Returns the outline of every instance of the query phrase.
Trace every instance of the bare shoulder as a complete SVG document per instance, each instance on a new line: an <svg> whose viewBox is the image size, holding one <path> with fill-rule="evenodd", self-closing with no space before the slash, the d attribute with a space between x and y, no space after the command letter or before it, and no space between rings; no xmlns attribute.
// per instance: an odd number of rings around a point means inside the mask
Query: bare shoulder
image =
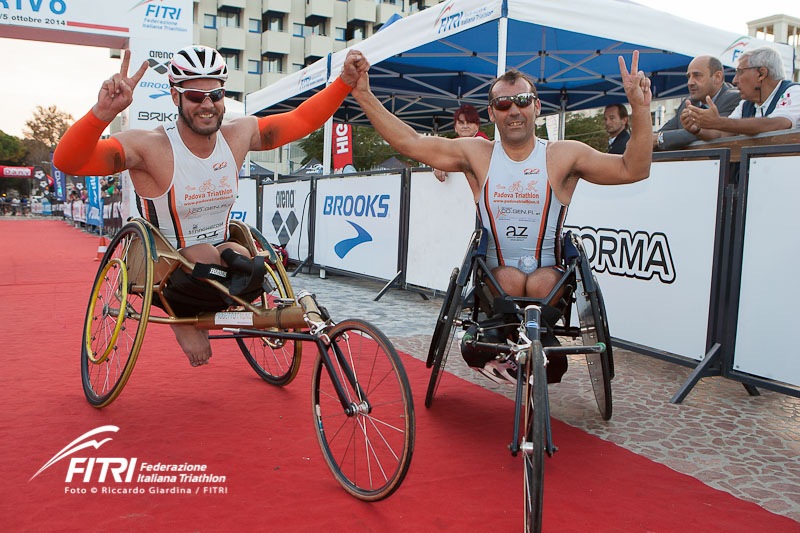
<svg viewBox="0 0 800 533"><path fill-rule="evenodd" d="M258 125L258 119L253 116L243 116L227 121L221 126L220 130L226 141L235 153L246 152L253 148L251 146L255 137L257 137Z"/></svg>
<svg viewBox="0 0 800 533"><path fill-rule="evenodd" d="M170 144L163 126L160 126L152 130L134 129L121 132L114 135L123 147L128 168L137 169L146 169L149 161L155 158L159 158L163 157L165 152L171 152Z"/></svg>

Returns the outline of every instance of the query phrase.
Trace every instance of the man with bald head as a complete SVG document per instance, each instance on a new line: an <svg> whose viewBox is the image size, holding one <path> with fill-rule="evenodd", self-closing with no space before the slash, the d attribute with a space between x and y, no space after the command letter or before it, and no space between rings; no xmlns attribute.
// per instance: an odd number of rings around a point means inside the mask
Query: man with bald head
<svg viewBox="0 0 800 533"><path fill-rule="evenodd" d="M689 99L683 101L677 110L675 116L654 134L653 143L654 148L661 150L672 150L679 149L697 140L699 138L683 128L680 119L680 115L690 101L696 106L701 104L705 105L706 97L710 97L716 106L720 116L727 117L736 107L740 100L739 92L731 85L724 81L723 66L717 58L708 55L695 57L687 67L687 87L689 91Z"/></svg>

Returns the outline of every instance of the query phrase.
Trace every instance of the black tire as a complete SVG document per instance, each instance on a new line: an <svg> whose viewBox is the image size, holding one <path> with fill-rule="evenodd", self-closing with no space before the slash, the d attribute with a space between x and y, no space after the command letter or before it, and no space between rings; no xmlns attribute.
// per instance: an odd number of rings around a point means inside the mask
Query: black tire
<svg viewBox="0 0 800 533"><path fill-rule="evenodd" d="M599 286L595 281L598 305L600 313L601 321L600 319L599 337L606 347L605 357L607 358L609 370L609 375L612 381L615 375L614 363L610 332L607 319L607 313L602 292Z"/></svg>
<svg viewBox="0 0 800 533"><path fill-rule="evenodd" d="M586 359L591 383L598 408L603 419L607 421L611 419L612 411L611 371L609 365L609 358L607 352L599 354L587 354ZM601 331L603 321L598 300L599 289L589 293L584 290L578 290L587 294L582 301L578 295L579 322L583 344L587 346L592 346L600 342L604 343L606 350L610 350L610 344ZM596 280L594 280L595 287L598 287Z"/></svg>
<svg viewBox="0 0 800 533"><path fill-rule="evenodd" d="M273 385L284 386L294 380L300 368L302 349L302 343L290 340L283 340L265 337L236 338L238 345L248 363L261 378ZM277 260L274 264L266 263L269 286L274 287L271 292L262 294L256 301L257 305L269 308L273 307L275 298L294 299L293 290L281 262ZM271 245L254 235L254 241L257 252ZM272 254L277 257L273 249Z"/></svg>
<svg viewBox="0 0 800 533"><path fill-rule="evenodd" d="M542 343L536 339L532 344L530 356L526 365L525 377L533 376L532 385L529 378L525 380L527 384L525 393L526 402L523 450L524 468L524 487L525 493L524 524L526 532L540 532L542 528L543 496L544 482L544 458L546 446L547 405L547 381Z"/></svg>
<svg viewBox="0 0 800 533"><path fill-rule="evenodd" d="M453 290L448 289L449 301L446 300L442 307L440 323L437 321L438 336L435 332L429 351L429 357L432 361L431 368L432 368L425 399L425 407L430 408L444 372L446 362L454 336L454 320L460 314L463 297L463 287L459 286L456 280L460 271L456 267L451 274L451 286Z"/></svg>
<svg viewBox="0 0 800 533"><path fill-rule="evenodd" d="M459 268L454 268L451 275L440 312L437 319L426 362L426 367L429 368L433 365L436 349L442 330L444 327L445 319L456 285L459 272Z"/></svg>
<svg viewBox="0 0 800 533"><path fill-rule="evenodd" d="M154 267L151 252L151 242L146 229L140 222L134 221L127 224L117 233L108 246L95 279L86 313L81 350L81 372L83 389L88 402L95 407L102 408L113 402L119 395L130 377L142 345L151 308Z"/></svg>
<svg viewBox="0 0 800 533"><path fill-rule="evenodd" d="M415 416L410 386L402 363L391 343L381 332L367 322L356 320L348 320L333 327L328 333L331 343L328 348L328 354L334 366L330 370L341 382L353 414L348 414L342 406L321 354L316 360L312 376L312 391L314 426L323 455L335 478L348 493L362 500L375 501L388 497L399 487L407 473L413 453L415 438ZM356 385L347 377L351 370Z"/></svg>

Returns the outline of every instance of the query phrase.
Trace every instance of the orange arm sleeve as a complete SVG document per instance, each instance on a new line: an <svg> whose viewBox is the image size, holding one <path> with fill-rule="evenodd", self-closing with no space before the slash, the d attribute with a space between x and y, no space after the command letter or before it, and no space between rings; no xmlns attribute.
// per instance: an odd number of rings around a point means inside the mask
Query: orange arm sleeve
<svg viewBox="0 0 800 533"><path fill-rule="evenodd" d="M116 173L126 169L124 151L119 141L114 138L99 140L108 123L101 121L90 111L86 115L72 125L62 137L53 155L53 162L56 167L64 172L78 176L95 175L107 175Z"/></svg>
<svg viewBox="0 0 800 533"><path fill-rule="evenodd" d="M294 110L289 112L263 117L258 120L262 150L273 149L302 138L321 127L333 114L341 104L352 88L338 77L333 83L304 102Z"/></svg>

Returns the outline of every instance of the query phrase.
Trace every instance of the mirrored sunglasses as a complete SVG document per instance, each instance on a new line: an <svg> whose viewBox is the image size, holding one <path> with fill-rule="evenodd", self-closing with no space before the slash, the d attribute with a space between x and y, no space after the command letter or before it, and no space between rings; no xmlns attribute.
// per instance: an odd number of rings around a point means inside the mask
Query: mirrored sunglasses
<svg viewBox="0 0 800 533"><path fill-rule="evenodd" d="M505 111L511 108L512 103L521 108L527 107L537 99L537 96L532 93L521 93L514 96L502 96L492 99L491 104L495 110Z"/></svg>
<svg viewBox="0 0 800 533"><path fill-rule="evenodd" d="M196 103L202 103L207 96L212 102L219 102L225 95L225 88L220 88L209 90L188 89L176 86L175 89L186 97L190 101Z"/></svg>

